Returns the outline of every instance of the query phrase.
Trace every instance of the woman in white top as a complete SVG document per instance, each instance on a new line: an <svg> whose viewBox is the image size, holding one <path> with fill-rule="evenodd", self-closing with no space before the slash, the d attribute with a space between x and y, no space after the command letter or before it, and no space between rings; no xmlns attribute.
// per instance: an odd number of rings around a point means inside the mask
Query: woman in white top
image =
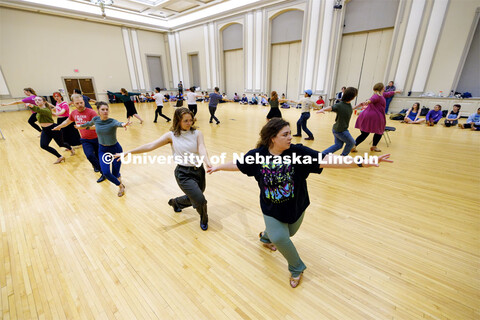
<svg viewBox="0 0 480 320"><path fill-rule="evenodd" d="M157 123L158 114L159 115L166 119L167 123L168 122L172 120L167 116L162 113L163 105L164 95L160 93L161 89L158 87L155 88L155 93L153 96L154 99L157 106L157 108L155 111L155 118L153 122L156 123Z"/></svg>
<svg viewBox="0 0 480 320"><path fill-rule="evenodd" d="M195 121L193 113L186 108L181 107L175 110L173 121L173 125L170 131L166 133L156 140L127 152L124 155L149 152L170 143L177 166L174 173L179 186L185 195L175 198L169 199L168 204L172 206L175 212L180 212L184 208L192 206L196 209L200 216L200 226L203 231L208 230L208 225L207 202L203 193L206 187L205 172L202 162L210 169L211 165L204 142L203 134L198 130L194 126ZM114 157L118 158L122 155L117 153Z"/></svg>
<svg viewBox="0 0 480 320"><path fill-rule="evenodd" d="M196 104L197 97L203 97L203 95L195 93L195 87L191 87L189 92L187 92L187 100L188 108L193 114L194 116L194 118L197 113L197 102Z"/></svg>

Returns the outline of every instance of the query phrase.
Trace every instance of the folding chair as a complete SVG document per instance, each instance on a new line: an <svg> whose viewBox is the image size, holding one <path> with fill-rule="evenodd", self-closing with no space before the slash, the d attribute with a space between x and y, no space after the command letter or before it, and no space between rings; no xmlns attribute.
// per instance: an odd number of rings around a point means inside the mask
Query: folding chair
<svg viewBox="0 0 480 320"><path fill-rule="evenodd" d="M386 144L387 144L387 148L389 146L389 142L391 145L391 140L389 136L389 132L393 132L397 130L395 129L397 128L393 127L386 126L384 132L383 136L384 136Z"/></svg>

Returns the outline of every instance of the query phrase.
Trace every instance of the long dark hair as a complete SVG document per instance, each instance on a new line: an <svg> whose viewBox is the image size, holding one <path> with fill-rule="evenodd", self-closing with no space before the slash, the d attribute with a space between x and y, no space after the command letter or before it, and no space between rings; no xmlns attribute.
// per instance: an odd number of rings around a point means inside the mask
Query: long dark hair
<svg viewBox="0 0 480 320"><path fill-rule="evenodd" d="M25 88L22 90L27 91L36 96L37 96L37 95L34 89L30 87L26 87L28 88Z"/></svg>
<svg viewBox="0 0 480 320"><path fill-rule="evenodd" d="M288 122L281 118L272 118L268 123L264 125L260 132L260 138L257 144L256 148L259 148L263 146L269 148L272 144L272 138L274 138L285 126L289 126L289 122Z"/></svg>
<svg viewBox="0 0 480 320"><path fill-rule="evenodd" d="M197 129L194 125L196 120L194 116L193 112L186 108L182 107L175 110L173 118L173 122L172 126L170 130L173 132L175 136L180 136L181 132L181 123L182 119L185 114L190 114L193 120L192 127L191 125L190 131L194 131Z"/></svg>

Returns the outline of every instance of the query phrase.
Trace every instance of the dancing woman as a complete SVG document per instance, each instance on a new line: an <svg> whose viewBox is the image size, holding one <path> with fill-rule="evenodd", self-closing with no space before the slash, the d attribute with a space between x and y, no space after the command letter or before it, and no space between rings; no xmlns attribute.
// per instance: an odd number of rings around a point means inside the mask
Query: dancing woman
<svg viewBox="0 0 480 320"><path fill-rule="evenodd" d="M55 109L53 113L57 118L57 124L59 125L68 119L70 113L69 104L63 100L63 98L60 92L54 92L53 97L56 102ZM73 123L72 123L61 130L65 142L66 142L72 146L77 146L81 145L80 139L80 135L78 131L75 127Z"/></svg>
<svg viewBox="0 0 480 320"><path fill-rule="evenodd" d="M57 157L57 160L53 164L58 164L65 160L65 158L57 152L58 151L49 145L53 138L59 147L65 147L73 155L75 154L74 150L68 143L64 142L63 138L62 133L57 131L52 130L58 125L54 123L52 113L52 109L54 109L54 106L48 103L44 97L37 96L34 100L36 105L33 105L28 103L27 106L36 112L36 116L38 121L43 129L41 132L40 143L41 148L49 152Z"/></svg>
<svg viewBox="0 0 480 320"><path fill-rule="evenodd" d="M377 148L377 146L385 130L386 123L385 114L386 98L393 96L396 93L401 93L401 91L396 91L384 92L384 87L383 83L376 83L373 88L374 93L369 100L363 102L363 105L369 105L364 111L363 110L357 119L355 126L357 128L361 131L361 135L356 138L355 145L351 152L357 152L356 147L368 137L370 133L374 133L373 144L370 151L381 152L381 150Z"/></svg>
<svg viewBox="0 0 480 320"><path fill-rule="evenodd" d="M270 110L266 117L267 121L271 120L271 119L276 117L278 118L282 118L282 115L279 106L279 104L283 103L290 100L284 99L279 99L276 91L272 91L270 96L272 97L268 98L268 102L270 105Z"/></svg>
<svg viewBox="0 0 480 320"><path fill-rule="evenodd" d="M291 276L289 281L292 288L297 287L306 268L290 238L297 232L303 220L306 208L310 205L306 180L310 173L321 173L324 168L351 168L377 166L373 164L349 164L333 161L318 162L324 156L324 160L329 159L332 155L326 156L314 150L299 144L291 144L292 137L289 123L280 118L275 118L266 123L260 133L260 138L256 149L251 150L245 155L243 160L236 163L232 162L213 167L208 170L209 174L219 170L231 171L240 171L246 175L256 177L260 190L260 206L263 213L266 229L258 235L263 245L273 251L278 250L286 258ZM249 160L268 156L277 156L280 161L271 161L265 160L261 163L255 163ZM300 163L291 160L292 156L310 159L310 162ZM379 162L393 162L388 159L390 155L379 156Z"/></svg>
<svg viewBox="0 0 480 320"><path fill-rule="evenodd" d="M126 116L129 123L131 116L135 117L140 120L140 124L142 124L143 120L138 114L134 103L131 99L132 96L137 96L141 94L139 93L129 93L125 88L121 88L121 94L108 91L107 92L107 93L115 96L116 98L124 103L127 112Z"/></svg>
<svg viewBox="0 0 480 320"><path fill-rule="evenodd" d="M109 152L112 155L123 152L123 150L116 137L117 127L123 127L126 129L130 122L122 123L114 119L109 117L109 105L105 102L101 101L96 103L99 115L94 117L92 120L81 125L76 125L76 129L84 128L88 129L94 125L98 138L99 146L98 155L102 174L110 181L119 187L118 194L119 197L123 196L125 192L125 187L120 178L120 173L121 161L116 161L110 162L104 155Z"/></svg>
<svg viewBox="0 0 480 320"><path fill-rule="evenodd" d="M185 195L175 198L169 199L168 204L173 207L175 212L180 212L184 208L191 206L195 208L200 216L200 226L203 231L208 229L207 201L203 193L206 187L205 170L203 166L197 162L200 158L209 169L211 166L204 141L203 134L194 127L195 119L193 113L186 108L182 107L175 110L171 131L164 134L159 139L126 152L124 155L149 152L170 143L171 145L174 157L179 160L178 164L175 170L175 175L178 185ZM114 157L118 158L122 155L117 153Z"/></svg>
<svg viewBox="0 0 480 320"><path fill-rule="evenodd" d="M21 100L19 100L4 104L0 104L3 106L13 105L18 104L23 104L21 103L35 105L36 92L31 88L24 88L24 93L27 97ZM37 117L36 113L32 109L32 113L30 116L28 120L28 122L33 128L39 132L43 131L42 130L35 122L37 121Z"/></svg>

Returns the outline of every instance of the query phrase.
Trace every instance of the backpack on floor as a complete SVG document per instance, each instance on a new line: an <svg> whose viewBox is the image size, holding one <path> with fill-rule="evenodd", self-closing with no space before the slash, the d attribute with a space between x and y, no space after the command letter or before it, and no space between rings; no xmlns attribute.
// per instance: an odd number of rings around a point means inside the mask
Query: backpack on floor
<svg viewBox="0 0 480 320"><path fill-rule="evenodd" d="M420 116L426 116L429 111L429 108L423 107L422 108L420 114Z"/></svg>
<svg viewBox="0 0 480 320"><path fill-rule="evenodd" d="M391 114L390 117L391 120L402 120L404 119L406 114L404 113L398 113L394 114Z"/></svg>

